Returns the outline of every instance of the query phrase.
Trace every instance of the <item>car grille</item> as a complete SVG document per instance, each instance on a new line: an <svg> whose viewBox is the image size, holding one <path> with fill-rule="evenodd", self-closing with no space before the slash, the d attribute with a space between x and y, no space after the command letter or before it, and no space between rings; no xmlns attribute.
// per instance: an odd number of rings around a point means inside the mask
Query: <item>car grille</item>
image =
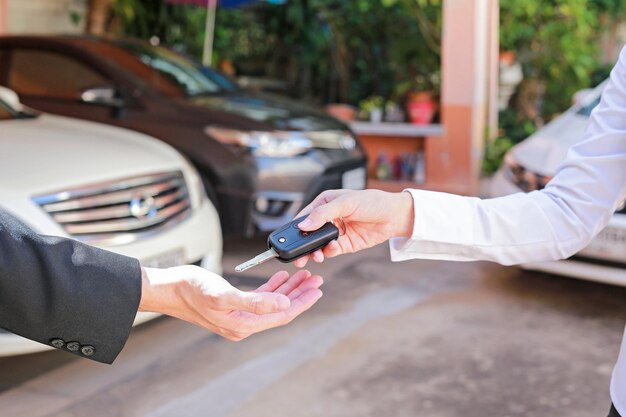
<svg viewBox="0 0 626 417"><path fill-rule="evenodd" d="M96 184L34 197L33 200L45 210L70 235L80 240L92 243L122 244L129 243L166 226L170 226L183 220L191 213L191 204L183 174L177 171L123 179L116 181Z"/></svg>

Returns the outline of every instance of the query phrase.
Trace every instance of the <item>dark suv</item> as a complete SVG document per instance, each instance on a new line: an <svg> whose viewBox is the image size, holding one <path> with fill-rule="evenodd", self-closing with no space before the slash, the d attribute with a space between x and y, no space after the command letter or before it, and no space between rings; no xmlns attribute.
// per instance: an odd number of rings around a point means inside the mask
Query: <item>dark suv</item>
<svg viewBox="0 0 626 417"><path fill-rule="evenodd" d="M254 230L269 231L291 219L301 207L322 191L331 188L364 188L366 179L366 156L357 139L346 126L322 112L292 100L242 90L225 77L190 58L166 48L140 41L70 36L0 36L0 84L15 90L26 105L43 111L116 125L145 133L167 142L189 158L202 175L208 194L218 209L224 232L228 234L251 234Z"/></svg>

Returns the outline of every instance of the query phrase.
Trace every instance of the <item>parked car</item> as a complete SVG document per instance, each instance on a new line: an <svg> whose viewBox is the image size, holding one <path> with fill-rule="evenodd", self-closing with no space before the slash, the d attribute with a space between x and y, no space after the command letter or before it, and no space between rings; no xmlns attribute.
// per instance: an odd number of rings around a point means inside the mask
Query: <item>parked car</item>
<svg viewBox="0 0 626 417"><path fill-rule="evenodd" d="M173 146L189 158L200 172L208 194L219 212L225 234L251 235L255 230L270 231L292 219L297 212L323 190L334 188L364 188L366 180L366 155L354 134L343 124L323 112L289 99L249 92L239 88L225 77L188 57L166 48L135 40L119 40L81 36L0 36L0 83L16 91L27 105L47 112L121 126L156 137Z"/></svg>
<svg viewBox="0 0 626 417"><path fill-rule="evenodd" d="M578 95L578 102L564 113L537 131L527 139L512 148L505 156L504 163L493 179L491 191L492 196L500 196L522 191L527 192L543 188L555 173L558 165L565 159L568 148L583 139L590 113L599 103L601 94L607 82L595 88ZM572 257L564 261L535 263L524 265L525 268L544 271L562 275L621 285L626 285L626 209L623 203L612 217L607 227L585 248Z"/></svg>
<svg viewBox="0 0 626 417"><path fill-rule="evenodd" d="M222 240L217 212L206 196L200 177L192 166L178 153L165 143L138 133L115 127L34 112L21 106L15 93L0 86L0 206L15 215L39 233L73 238L112 251L138 258L144 266L166 267L194 263L217 273L221 273ZM48 349L46 345L30 341L0 329L0 356L28 353ZM135 324L151 319L155 314L139 313Z"/></svg>

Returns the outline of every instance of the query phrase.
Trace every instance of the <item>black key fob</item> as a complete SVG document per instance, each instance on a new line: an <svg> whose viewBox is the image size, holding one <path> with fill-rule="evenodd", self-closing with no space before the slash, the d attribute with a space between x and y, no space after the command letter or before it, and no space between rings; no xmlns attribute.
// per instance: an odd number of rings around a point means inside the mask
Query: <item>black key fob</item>
<svg viewBox="0 0 626 417"><path fill-rule="evenodd" d="M319 229L314 231L306 232L300 230L297 225L307 217L303 216L281 227L270 234L268 238L268 247L276 252L278 260L284 263L289 263L301 257L309 254L325 246L333 240L336 240L339 236L339 230L333 223L327 223Z"/></svg>

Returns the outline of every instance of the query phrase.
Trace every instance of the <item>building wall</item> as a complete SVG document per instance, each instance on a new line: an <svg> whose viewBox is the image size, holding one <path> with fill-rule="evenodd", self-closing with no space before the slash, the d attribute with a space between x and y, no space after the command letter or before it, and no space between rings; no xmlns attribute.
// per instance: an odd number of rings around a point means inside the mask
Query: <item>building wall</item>
<svg viewBox="0 0 626 417"><path fill-rule="evenodd" d="M0 0L0 15L2 12L2 3L5 3L5 12L10 16L6 21L6 28L2 30L2 20L0 17L0 33L22 34L27 33L39 34L62 33L80 33L84 31L85 23L85 15L87 4L87 0ZM73 16L78 17L78 22L71 21Z"/></svg>
<svg viewBox="0 0 626 417"><path fill-rule="evenodd" d="M0 35L4 33L6 33L7 27L6 29L7 19L7 0L0 0Z"/></svg>

